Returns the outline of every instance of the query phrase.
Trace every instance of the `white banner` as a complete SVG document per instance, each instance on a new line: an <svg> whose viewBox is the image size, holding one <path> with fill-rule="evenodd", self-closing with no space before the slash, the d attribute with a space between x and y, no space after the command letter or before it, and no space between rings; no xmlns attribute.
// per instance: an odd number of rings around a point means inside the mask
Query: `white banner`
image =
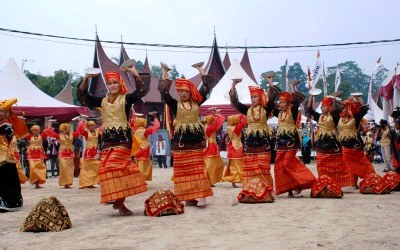
<svg viewBox="0 0 400 250"><path fill-rule="evenodd" d="M318 51L317 55L317 59L315 67L313 71L312 80L312 88L314 89L319 79L322 74L322 66L320 58L320 52Z"/></svg>
<svg viewBox="0 0 400 250"><path fill-rule="evenodd" d="M323 70L322 75L323 79L322 77L323 81L323 93L325 97L327 94L328 82L327 82L325 70L324 63L323 64Z"/></svg>
<svg viewBox="0 0 400 250"><path fill-rule="evenodd" d="M335 92L338 91L338 88L341 82L341 76L338 65L337 66L336 70L335 83Z"/></svg>

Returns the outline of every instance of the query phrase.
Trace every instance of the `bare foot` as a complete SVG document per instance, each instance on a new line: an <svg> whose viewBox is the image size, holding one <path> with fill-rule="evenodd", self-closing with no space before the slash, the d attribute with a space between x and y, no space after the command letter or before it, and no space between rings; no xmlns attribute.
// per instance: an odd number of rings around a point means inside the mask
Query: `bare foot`
<svg viewBox="0 0 400 250"><path fill-rule="evenodd" d="M216 187L213 183L211 186L212 187Z"/></svg>
<svg viewBox="0 0 400 250"><path fill-rule="evenodd" d="M198 201L197 205L195 206L200 207L205 207L206 205L206 198L199 198Z"/></svg>
<svg viewBox="0 0 400 250"><path fill-rule="evenodd" d="M91 186L86 187L88 188L97 188L95 186L91 185Z"/></svg>
<svg viewBox="0 0 400 250"><path fill-rule="evenodd" d="M354 186L355 190L359 190L359 186L357 184Z"/></svg>
<svg viewBox="0 0 400 250"><path fill-rule="evenodd" d="M185 201L185 205L188 206L196 206L198 202L197 200L187 200L189 201Z"/></svg>
<svg viewBox="0 0 400 250"><path fill-rule="evenodd" d="M294 198L293 192L291 191L288 192L288 197L290 198Z"/></svg>
<svg viewBox="0 0 400 250"><path fill-rule="evenodd" d="M127 208L123 203L122 205L119 209L119 214L122 216L129 216L133 215L133 212Z"/></svg>
<svg viewBox="0 0 400 250"><path fill-rule="evenodd" d="M41 189L43 187L39 186L39 185L40 184L36 184L35 189Z"/></svg>
<svg viewBox="0 0 400 250"><path fill-rule="evenodd" d="M64 187L65 189L69 189L72 188L68 185L65 185Z"/></svg>
<svg viewBox="0 0 400 250"><path fill-rule="evenodd" d="M232 187L234 188L238 188L238 185L237 187L236 183L232 183Z"/></svg>

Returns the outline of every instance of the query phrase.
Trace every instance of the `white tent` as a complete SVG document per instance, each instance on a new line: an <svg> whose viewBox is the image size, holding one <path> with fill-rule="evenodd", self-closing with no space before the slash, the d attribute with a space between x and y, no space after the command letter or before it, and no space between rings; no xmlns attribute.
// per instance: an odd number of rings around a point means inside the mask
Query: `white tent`
<svg viewBox="0 0 400 250"><path fill-rule="evenodd" d="M250 104L251 102L250 93L248 87L251 86L258 86L247 74L244 70L240 64L237 59L234 59L231 65L228 70L223 77L214 88L211 93L210 98L201 105L201 113L206 115L208 107L218 107L221 111L222 114L227 115L238 113L235 108L231 106L229 93L231 89L232 79L242 78L242 82L237 84L236 88L238 95L239 101L244 104Z"/></svg>
<svg viewBox="0 0 400 250"><path fill-rule="evenodd" d="M80 114L87 114L88 112L87 108L72 105L61 102L49 96L36 87L25 75L17 65L14 59L10 59L0 73L0 86L2 90L0 93L0 99L5 100L3 99L17 98L18 100L17 104L19 108L13 109L17 114L20 110L24 111L26 117L35 117L52 116L60 121L67 121Z"/></svg>
<svg viewBox="0 0 400 250"><path fill-rule="evenodd" d="M399 99L400 92L397 86L397 81L399 80L400 72L400 68L398 65L393 72L382 82L381 87L381 96L382 100L383 112L383 119L388 120L390 120L389 117L394 109L396 107L400 105L400 97ZM385 99L388 97L384 97L388 94L393 91L393 97L389 99ZM382 94L383 90L384 94Z"/></svg>

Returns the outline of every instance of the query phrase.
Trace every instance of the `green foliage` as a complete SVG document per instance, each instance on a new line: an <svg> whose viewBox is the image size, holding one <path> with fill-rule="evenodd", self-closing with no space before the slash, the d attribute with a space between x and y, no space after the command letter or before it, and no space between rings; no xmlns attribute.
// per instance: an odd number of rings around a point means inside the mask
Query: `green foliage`
<svg viewBox="0 0 400 250"><path fill-rule="evenodd" d="M144 65L142 61L141 63L140 59L138 62L137 60L135 66L136 68L139 72L143 70L144 69Z"/></svg>
<svg viewBox="0 0 400 250"><path fill-rule="evenodd" d="M178 78L179 77L179 73L176 68L176 65L172 65L171 67L171 71L169 73L171 81L172 80L174 80Z"/></svg>
<svg viewBox="0 0 400 250"><path fill-rule="evenodd" d="M151 75L158 78L161 78L162 72L161 67L156 65L152 65L151 68Z"/></svg>

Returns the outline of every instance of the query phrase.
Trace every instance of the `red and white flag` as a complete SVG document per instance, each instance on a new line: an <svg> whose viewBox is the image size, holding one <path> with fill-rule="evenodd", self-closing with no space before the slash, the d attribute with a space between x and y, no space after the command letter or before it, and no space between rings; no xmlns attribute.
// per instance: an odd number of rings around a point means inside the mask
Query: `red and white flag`
<svg viewBox="0 0 400 250"><path fill-rule="evenodd" d="M286 92L290 92L289 82L288 75L288 70L289 72L288 65L288 61L286 58L285 67L285 78L286 86L285 84L286 88Z"/></svg>
<svg viewBox="0 0 400 250"><path fill-rule="evenodd" d="M323 64L323 70L322 74L323 84L323 91L325 97L327 94L328 83L326 77L325 69L324 65L324 61Z"/></svg>
<svg viewBox="0 0 400 250"><path fill-rule="evenodd" d="M335 85L335 92L338 91L338 88L341 82L341 76L338 64L336 68L335 84L334 87Z"/></svg>

